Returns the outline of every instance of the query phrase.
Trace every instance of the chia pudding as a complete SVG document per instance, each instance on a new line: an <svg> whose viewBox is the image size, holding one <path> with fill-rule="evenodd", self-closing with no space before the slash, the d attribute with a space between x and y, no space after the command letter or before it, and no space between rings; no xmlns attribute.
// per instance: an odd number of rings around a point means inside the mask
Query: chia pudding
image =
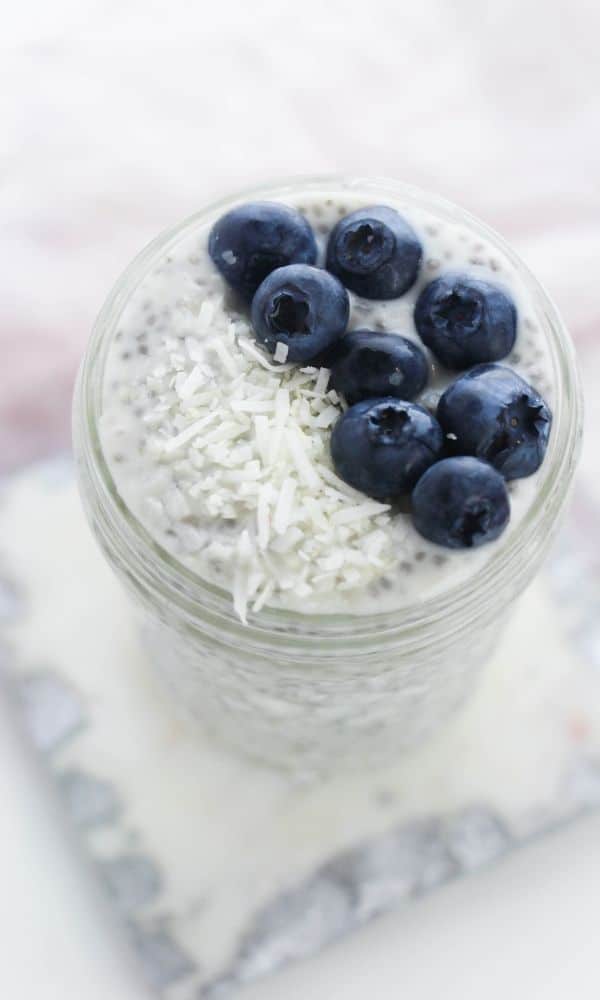
<svg viewBox="0 0 600 1000"><path fill-rule="evenodd" d="M467 581L494 557L499 542L456 549L433 542L417 529L409 496L377 497L357 489L333 466L331 436L350 403L334 386L327 357L290 362L285 344L269 353L254 333L249 303L229 286L209 253L209 237L218 215L189 225L159 261L154 259L126 303L107 351L99 426L102 451L119 496L156 543L203 580L228 592L242 622L266 606L311 615L391 613ZM435 416L441 395L462 373L445 366L426 344L415 325L415 306L434 279L457 273L504 290L516 309L516 339L501 363L522 378L552 411L554 404L553 366L542 318L515 264L491 235L484 235L468 218L450 219L386 191L380 202L400 214L417 238L420 250L414 283L395 298L368 298L348 288L349 312L346 334L363 329L383 335L398 334L416 345L426 360L426 382L412 401ZM297 187L269 199L299 212L311 228L317 247L316 267L326 268L328 243L335 226L350 214L377 203L372 190L324 184L321 189ZM535 497L539 472L507 480L511 515L503 533L508 539L528 512Z"/></svg>

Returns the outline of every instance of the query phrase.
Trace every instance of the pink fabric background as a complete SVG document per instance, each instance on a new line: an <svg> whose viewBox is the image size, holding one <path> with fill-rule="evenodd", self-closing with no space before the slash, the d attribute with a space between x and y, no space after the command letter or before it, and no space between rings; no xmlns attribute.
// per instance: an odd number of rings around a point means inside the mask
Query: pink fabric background
<svg viewBox="0 0 600 1000"><path fill-rule="evenodd" d="M104 295L127 262L155 233L218 194L272 177L340 170L396 176L444 194L482 216L514 244L557 300L580 346L593 391L598 387L595 341L600 342L600 61L597 54L600 12L595 0L504 0L488 6L472 0L421 0L417 5L388 0L283 3L273 0L162 4L146 0L56 0L51 4L23 3L11 14L14 32L0 62L2 172L0 240L0 465L5 470L68 443L70 394L77 363Z"/></svg>

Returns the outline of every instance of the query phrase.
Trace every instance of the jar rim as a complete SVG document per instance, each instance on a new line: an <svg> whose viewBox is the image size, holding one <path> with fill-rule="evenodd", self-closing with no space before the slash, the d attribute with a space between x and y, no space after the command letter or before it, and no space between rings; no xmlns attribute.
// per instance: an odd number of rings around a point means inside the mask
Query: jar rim
<svg viewBox="0 0 600 1000"><path fill-rule="evenodd" d="M193 628L195 624L220 632L225 628L246 644L254 638L263 644L268 633L283 633L300 641L306 637L336 642L346 635L358 642L410 634L428 624L444 621L451 632L479 616L493 592L511 579L518 554L522 555L526 542L530 552L528 564L513 576L515 597L529 580L528 566L535 563L536 552L546 548L548 532L566 500L578 456L582 427L582 397L573 344L555 305L535 276L500 235L463 209L442 198L391 178L333 175L300 176L240 191L214 202L159 234L134 258L115 283L98 316L80 370L74 405L74 438L81 471L85 470L95 495L88 503L103 520L129 569L129 575L148 591L175 605ZM282 198L300 188L313 192L320 188L372 192L379 198L387 193L435 211L445 219L465 222L497 245L516 268L536 306L549 342L556 392L553 427L545 460L538 474L538 490L528 510L514 529L494 543L497 552L464 581L392 610L376 613L307 614L282 608L268 607L248 615L248 624L243 624L235 613L230 592L200 577L161 546L121 499L103 453L97 424L101 409L104 366L112 332L124 306L157 257L164 254L199 223L207 222L220 211L250 197Z"/></svg>

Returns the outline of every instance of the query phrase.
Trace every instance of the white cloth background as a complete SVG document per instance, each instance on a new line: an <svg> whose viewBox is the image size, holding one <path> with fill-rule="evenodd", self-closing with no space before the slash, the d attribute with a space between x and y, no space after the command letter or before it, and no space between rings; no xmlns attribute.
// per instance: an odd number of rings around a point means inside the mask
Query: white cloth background
<svg viewBox="0 0 600 1000"><path fill-rule="evenodd" d="M242 0L158 3L154 0L37 0L22 0L5 13L0 67L2 179L0 198L2 350L4 377L0 374L0 451L5 467L68 437L67 401L74 370L92 321L108 288L132 255L155 233L218 194L276 176L339 170L396 176L447 195L482 216L517 246L552 292L578 338L594 332L600 318L596 271L600 250L600 71L597 50L600 16L596 0L501 0L487 5L475 0L295 0Z"/></svg>
<svg viewBox="0 0 600 1000"><path fill-rule="evenodd" d="M512 241L558 301L583 351L600 336L600 300L597 274L600 257L600 10L596 0L500 0L488 5L472 0L295 0L170 1L142 0L22 0L3 9L0 54L0 464L5 470L68 441L69 396L74 372L92 321L109 286L134 253L161 228L191 212L212 196L273 177L334 171L395 176L437 191L479 214ZM600 923L598 822L531 850L501 868L391 917L313 963L249 992L256 1000L376 996L385 1000L405 993L416 1000L522 997L597 999L600 984L595 927ZM44 798L7 715L0 727L0 936L3 943L0 995L16 1000L71 998L133 1000L142 995L90 884L81 876L49 799Z"/></svg>

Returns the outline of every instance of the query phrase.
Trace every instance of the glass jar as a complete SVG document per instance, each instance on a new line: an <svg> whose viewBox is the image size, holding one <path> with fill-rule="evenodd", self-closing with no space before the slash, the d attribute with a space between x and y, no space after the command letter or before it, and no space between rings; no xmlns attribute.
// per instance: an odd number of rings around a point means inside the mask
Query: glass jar
<svg viewBox="0 0 600 1000"><path fill-rule="evenodd" d="M555 533L568 496L579 450L582 416L581 396L572 345L557 311L535 279L501 238L451 204L395 182L331 177L295 181L293 185L249 191L211 206L155 239L121 276L99 315L79 375L74 404L74 438L81 495L89 522L108 560L129 591L141 615L143 640L149 655L179 699L206 730L243 753L277 765L311 773L382 763L434 732L473 691L482 668L502 630L510 608L537 571ZM497 245L512 262L527 289L550 348L555 388L553 429L546 458L537 478L539 488L525 517L494 545L494 555L466 582L392 613L367 615L307 615L266 608L242 624L234 612L230 594L198 577L157 544L121 500L103 455L98 430L106 352L126 302L149 268L194 227L215 217L236 202L262 196L283 199L290 190L321 190L360 190L380 202L388 195L430 210L445 220L463 222Z"/></svg>

